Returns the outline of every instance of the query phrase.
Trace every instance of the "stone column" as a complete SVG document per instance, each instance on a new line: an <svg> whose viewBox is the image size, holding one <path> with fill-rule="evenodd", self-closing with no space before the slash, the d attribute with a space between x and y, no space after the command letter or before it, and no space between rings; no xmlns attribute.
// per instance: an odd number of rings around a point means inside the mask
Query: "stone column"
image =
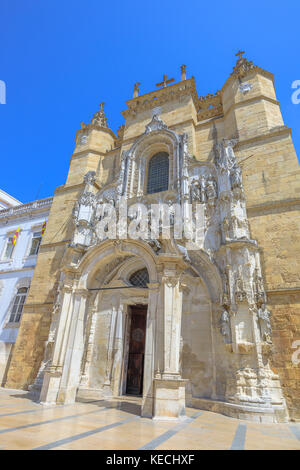
<svg viewBox="0 0 300 470"><path fill-rule="evenodd" d="M113 360L113 352L115 335L115 331L117 315L117 310L115 306L113 306L110 312L110 319L109 334L107 348L107 354L106 371L105 380L103 386L103 394L108 397L112 396L111 381L112 370Z"/></svg>
<svg viewBox="0 0 300 470"><path fill-rule="evenodd" d="M157 336L156 365L157 367L154 380L154 419L177 419L185 415L185 388L186 380L182 380L180 373L180 349L181 327L182 303L182 294L180 286L180 276L182 272L183 264L181 259L177 257L173 259L167 258L163 266L160 283L159 296L159 306L157 310L158 326L156 334Z"/></svg>
<svg viewBox="0 0 300 470"><path fill-rule="evenodd" d="M50 365L46 368L40 397L40 402L46 404L56 403L58 391L60 386L65 350L68 337L68 332L72 307L72 288L68 286L64 286L62 289L62 303L58 327L56 332L52 358Z"/></svg>
<svg viewBox="0 0 300 470"><path fill-rule="evenodd" d="M157 326L156 317L158 300L159 290L159 283L149 283L148 286L149 292L147 316L146 335L144 366L143 398L142 403L142 410L141 415L147 417L153 417L153 379L155 375L155 352L156 348L155 345L157 333Z"/></svg>
<svg viewBox="0 0 300 470"><path fill-rule="evenodd" d="M80 375L81 363L84 347L84 323L87 300L89 293L86 289L77 289L74 293L74 305L70 325L67 344L64 361L62 376L57 399L57 403L74 403L76 398L77 389L80 381Z"/></svg>
<svg viewBox="0 0 300 470"><path fill-rule="evenodd" d="M96 311L96 307L94 304L91 314L89 330L85 358L85 362L82 369L83 371L81 378L80 385L81 388L84 388L88 386L89 380L89 372L90 366L92 359L92 354L94 338L96 323L97 318Z"/></svg>
<svg viewBox="0 0 300 470"><path fill-rule="evenodd" d="M113 396L120 396L120 382L122 366L123 347L124 345L124 334L123 323L124 325L123 317L124 313L123 312L123 303L117 308L117 316L116 321L114 342L113 349L112 371L111 374L111 387Z"/></svg>

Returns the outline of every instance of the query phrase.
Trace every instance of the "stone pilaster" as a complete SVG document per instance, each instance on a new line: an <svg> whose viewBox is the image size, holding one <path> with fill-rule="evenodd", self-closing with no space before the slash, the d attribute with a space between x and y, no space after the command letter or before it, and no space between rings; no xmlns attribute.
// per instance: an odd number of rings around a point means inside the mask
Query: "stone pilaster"
<svg viewBox="0 0 300 470"><path fill-rule="evenodd" d="M182 301L182 292L180 286L180 279L183 269L184 264L180 257L166 255L161 257L162 264L161 269L159 295L159 302L157 312L158 325L156 335L157 335L156 352L156 366L154 382L154 402L153 419L176 419L185 415L185 381L181 379L180 370L180 351L181 329Z"/></svg>

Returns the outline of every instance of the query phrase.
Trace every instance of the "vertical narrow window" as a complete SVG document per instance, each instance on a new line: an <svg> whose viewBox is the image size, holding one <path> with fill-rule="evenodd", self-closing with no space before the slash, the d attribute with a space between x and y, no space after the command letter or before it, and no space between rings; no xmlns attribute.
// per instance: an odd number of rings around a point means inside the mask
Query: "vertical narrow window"
<svg viewBox="0 0 300 470"><path fill-rule="evenodd" d="M12 255L14 249L13 240L13 235L10 235L8 238L4 255L4 259L9 259L13 256Z"/></svg>
<svg viewBox="0 0 300 470"><path fill-rule="evenodd" d="M30 251L29 256L34 255L35 255L38 253L41 241L41 232L34 232L33 234L31 247Z"/></svg>
<svg viewBox="0 0 300 470"><path fill-rule="evenodd" d="M28 290L28 288L27 287L23 287L18 289L14 302L10 316L9 321L11 323L19 323L22 313L27 294Z"/></svg>
<svg viewBox="0 0 300 470"><path fill-rule="evenodd" d="M169 155L165 152L161 152L156 154L150 159L148 168L148 172L147 193L155 193L168 190L169 176Z"/></svg>

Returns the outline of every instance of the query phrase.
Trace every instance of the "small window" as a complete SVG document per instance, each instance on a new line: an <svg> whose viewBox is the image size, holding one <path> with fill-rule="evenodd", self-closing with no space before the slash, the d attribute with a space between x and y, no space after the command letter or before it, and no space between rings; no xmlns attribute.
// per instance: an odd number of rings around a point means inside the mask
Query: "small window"
<svg viewBox="0 0 300 470"><path fill-rule="evenodd" d="M133 274L131 276L129 280L132 285L136 287L147 287L147 283L149 283L149 277L148 272L146 268L143 269L138 271L137 271Z"/></svg>
<svg viewBox="0 0 300 470"><path fill-rule="evenodd" d="M160 152L153 156L149 161L148 174L147 193L151 194L152 193L156 193L168 190L169 174L169 155L165 152Z"/></svg>
<svg viewBox="0 0 300 470"><path fill-rule="evenodd" d="M41 241L41 232L34 232L33 234L31 247L30 251L29 256L34 255L35 255L38 253Z"/></svg>
<svg viewBox="0 0 300 470"><path fill-rule="evenodd" d="M4 259L11 259L14 248L13 241L13 236L15 235L10 235L8 238L4 255Z"/></svg>
<svg viewBox="0 0 300 470"><path fill-rule="evenodd" d="M23 287L18 289L14 302L10 316L9 321L11 323L19 323L22 313L27 294L28 290L28 288L27 287Z"/></svg>

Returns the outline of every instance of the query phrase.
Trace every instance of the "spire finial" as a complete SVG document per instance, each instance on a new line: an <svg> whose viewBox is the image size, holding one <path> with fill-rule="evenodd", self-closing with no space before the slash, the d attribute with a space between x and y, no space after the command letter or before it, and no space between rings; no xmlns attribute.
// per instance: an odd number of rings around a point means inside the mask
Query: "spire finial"
<svg viewBox="0 0 300 470"><path fill-rule="evenodd" d="M136 82L134 85L133 99L134 98L135 98L139 96L139 85L141 84L140 82Z"/></svg>
<svg viewBox="0 0 300 470"><path fill-rule="evenodd" d="M186 65L184 64L180 67L181 71L181 81L185 81L186 79Z"/></svg>
<svg viewBox="0 0 300 470"><path fill-rule="evenodd" d="M101 102L99 106L100 106L100 108L98 112L94 115L91 121L91 124L98 127L103 127L107 128L107 119L105 115L103 107L105 104L105 102Z"/></svg>

